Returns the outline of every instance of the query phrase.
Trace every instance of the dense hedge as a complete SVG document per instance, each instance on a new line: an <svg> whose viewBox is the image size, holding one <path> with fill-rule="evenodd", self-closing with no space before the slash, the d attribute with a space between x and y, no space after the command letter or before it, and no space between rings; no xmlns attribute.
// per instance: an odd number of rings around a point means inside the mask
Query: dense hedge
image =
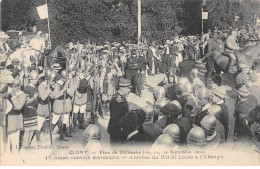
<svg viewBox="0 0 260 169"><path fill-rule="evenodd" d="M79 41L84 42L89 39L97 42L112 41L126 41L137 42L137 0L48 0L49 12L51 28L51 36L53 45L68 43L70 41ZM169 38L178 33L187 34L201 34L201 10L202 0L142 0L142 35L146 37L148 41L152 39L160 40ZM209 19L204 21L204 30L217 26L217 27L225 29L231 26L238 26L248 24L254 24L257 14L259 15L259 1L245 0L241 2L238 0L207 0L203 11L209 11ZM2 0L1 4L2 8L1 23L3 31L12 29L19 30L28 30L30 26L37 25L37 27L47 33L47 20L40 20L36 10L36 7L45 3L45 0ZM239 22L234 22L235 14L240 16Z"/></svg>

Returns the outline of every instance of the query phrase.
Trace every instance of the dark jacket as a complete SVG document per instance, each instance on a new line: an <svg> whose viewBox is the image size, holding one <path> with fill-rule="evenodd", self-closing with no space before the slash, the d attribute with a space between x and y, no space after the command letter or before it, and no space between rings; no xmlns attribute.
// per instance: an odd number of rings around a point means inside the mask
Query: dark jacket
<svg viewBox="0 0 260 169"><path fill-rule="evenodd" d="M147 124L143 124L143 128L144 134L148 136L149 143L150 142L154 142L157 138L158 136L162 134L162 131L158 125L154 123L151 123Z"/></svg>
<svg viewBox="0 0 260 169"><path fill-rule="evenodd" d="M139 58L139 66L141 71L145 71L146 69L147 61L145 57L146 56L142 56L140 57Z"/></svg>
<svg viewBox="0 0 260 169"><path fill-rule="evenodd" d="M129 110L128 105L128 103L124 96L123 96L118 92L114 94L110 102L109 108L110 112L110 118L108 126L107 131L112 137L117 137L122 134L121 127L120 129L119 122L120 118L124 116Z"/></svg>
<svg viewBox="0 0 260 169"><path fill-rule="evenodd" d="M186 139L188 134L192 127L192 124L190 120L186 117L182 117L178 119L173 123L175 123L179 126L180 130L180 143L183 144L187 142L187 140Z"/></svg>
<svg viewBox="0 0 260 169"><path fill-rule="evenodd" d="M220 104L219 105L221 108L222 112L219 119L220 123L224 126L225 132L225 138L227 139L229 128L229 115L227 107L225 103Z"/></svg>
<svg viewBox="0 0 260 169"><path fill-rule="evenodd" d="M177 74L178 75L182 77L188 77L188 78L190 77L190 73L193 68L195 68L195 61L191 60L184 59L183 61L179 63Z"/></svg>

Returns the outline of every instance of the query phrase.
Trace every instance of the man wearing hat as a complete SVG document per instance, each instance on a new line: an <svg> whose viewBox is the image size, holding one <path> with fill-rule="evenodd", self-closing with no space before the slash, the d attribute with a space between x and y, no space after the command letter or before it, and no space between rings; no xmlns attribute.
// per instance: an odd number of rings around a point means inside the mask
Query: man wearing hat
<svg viewBox="0 0 260 169"><path fill-rule="evenodd" d="M246 64L239 64L240 69L241 67L242 72L237 75L235 79L236 90L237 89L239 88L246 83L250 78L249 74L250 70L250 66L249 66Z"/></svg>
<svg viewBox="0 0 260 169"><path fill-rule="evenodd" d="M8 89L8 84L3 82L0 82L0 137L0 144L1 148L0 153L3 154L7 149L7 132L6 134L7 128L7 123L6 125L7 119L7 114L11 111L12 107L12 103L9 101L7 93Z"/></svg>
<svg viewBox="0 0 260 169"><path fill-rule="evenodd" d="M147 74L149 75L149 76L155 73L152 71L155 69L154 66L154 54L156 49L155 46L155 42L154 42L152 43L151 44L149 48L148 47L147 56L148 70Z"/></svg>
<svg viewBox="0 0 260 169"><path fill-rule="evenodd" d="M229 71L227 72L234 74L232 73L236 72L236 67L234 66L236 59L236 57L234 53L235 50L240 50L240 47L237 45L236 40L237 36L237 32L236 31L232 31L230 35L227 38L226 42L225 53L227 53L228 54L230 59L229 66Z"/></svg>
<svg viewBox="0 0 260 169"><path fill-rule="evenodd" d="M38 127L37 117L36 112L38 105L38 88L37 84L38 78L38 74L34 69L30 74L28 80L29 78L29 84L24 88L24 92L27 96L26 106L23 114L24 122L24 142L23 140L24 146L29 146L33 135L34 131L36 131L37 141L39 141L39 137L40 137L39 131L37 131Z"/></svg>
<svg viewBox="0 0 260 169"><path fill-rule="evenodd" d="M216 88L212 90L211 89L212 97L212 103L215 105L219 105L221 108L222 113L221 114L219 120L224 127L225 129L225 139L227 140L229 129L229 115L228 111L227 106L224 101L226 97L226 90L223 86L219 86L221 87Z"/></svg>
<svg viewBox="0 0 260 169"><path fill-rule="evenodd" d="M67 137L71 137L73 136L69 134L67 130L66 124L68 123L69 117L69 113L71 112L72 108L72 104L70 99L70 95L71 97L73 96L73 92L72 88L69 88L69 82L65 83L60 74L57 74L55 80L54 89L52 93L51 94L51 98L54 99L53 107L54 115L53 113L52 126L52 130L54 129L57 123L61 116L63 118L62 125L61 139L65 141L68 141Z"/></svg>
<svg viewBox="0 0 260 169"><path fill-rule="evenodd" d="M55 74L60 73L61 69L62 69L59 63L55 63L52 65L52 69Z"/></svg>
<svg viewBox="0 0 260 169"><path fill-rule="evenodd" d="M8 100L12 103L12 107L13 106L11 110L8 114L7 119L7 127L8 141L8 145L12 145L13 149L13 152L17 152L18 153L19 139L20 130L21 132L24 128L23 118L22 113L24 113L24 110L26 102L27 102L26 97L27 97L25 93L20 89L21 85L21 83L19 79L14 79L13 83L12 84L12 90L10 93L10 97L12 97Z"/></svg>
<svg viewBox="0 0 260 169"><path fill-rule="evenodd" d="M181 77L188 77L191 82L190 75L191 71L194 67L195 69L195 61L191 59L186 57L183 61L179 63L177 71L177 75Z"/></svg>
<svg viewBox="0 0 260 169"><path fill-rule="evenodd" d="M1 31L0 34L0 62L1 64L5 64L6 59L7 59L12 52L12 51L9 46L6 42L6 41L9 37L6 33Z"/></svg>
<svg viewBox="0 0 260 169"><path fill-rule="evenodd" d="M79 78L77 81L77 83L75 86L75 95L73 109L73 131L76 132L78 126L77 123L77 121L79 125L79 129L85 129L84 125L83 127L84 118L84 114L87 116L89 121L88 122L90 121L91 112L92 108L92 101L91 103L92 97L92 93L93 88L91 88L91 81L90 83L91 78L90 73L86 71L87 72L80 73Z"/></svg>
<svg viewBox="0 0 260 169"><path fill-rule="evenodd" d="M40 139L40 136L41 130L46 119L46 118L50 118L49 116L51 112L51 107L49 107L51 103L50 102L50 95L53 91L53 86L52 88L53 81L56 75L52 72L50 72L50 75L46 74L44 81L43 81L39 84L38 91L38 100L37 115L38 127L36 133L36 138L39 143Z"/></svg>
<svg viewBox="0 0 260 169"><path fill-rule="evenodd" d="M216 128L216 124L217 120L215 116L210 114L208 115L207 115L202 119L200 123L202 128L206 135L206 147L212 149L217 148L221 142L221 137L219 133L215 130Z"/></svg>
<svg viewBox="0 0 260 169"><path fill-rule="evenodd" d="M140 78L139 74L140 70L140 65L139 58L137 58L135 51L129 59L128 57L127 64L126 77L131 83L132 85L133 83L133 92L134 92L140 97L141 97L141 93Z"/></svg>
<svg viewBox="0 0 260 169"><path fill-rule="evenodd" d="M119 81L119 89L113 96L110 102L109 108L110 112L110 119L108 125L107 131L110 135L110 139L111 143L117 143L121 142L126 139L126 137L122 131L120 125L119 127L119 122L120 118L124 116L129 110L128 103L126 99L130 91L130 88L132 88L129 80L121 78Z"/></svg>
<svg viewBox="0 0 260 169"><path fill-rule="evenodd" d="M152 106L148 105L143 108L145 109L143 109L146 114L145 120L143 124L142 123L143 128L143 132L148 136L148 141L150 142L154 142L157 138L158 136L162 134L162 131L158 125L154 123L154 108Z"/></svg>
<svg viewBox="0 0 260 169"><path fill-rule="evenodd" d="M37 36L30 41L29 46L31 46L32 49L35 50L35 54L36 56L34 57L38 57L38 60L41 60L41 53L45 52L44 51L45 44L45 40L42 37L42 31L38 31L37 34Z"/></svg>
<svg viewBox="0 0 260 169"><path fill-rule="evenodd" d="M235 121L234 136L235 134L236 139L240 140L241 141L247 141L251 140L252 136L250 131L249 128L252 123L253 122L248 119L247 118L250 112L254 109L256 105L248 100L248 97L249 93L247 88L244 84L243 86L238 89L237 88L238 97L238 101L235 106L234 114L233 114L236 120Z"/></svg>

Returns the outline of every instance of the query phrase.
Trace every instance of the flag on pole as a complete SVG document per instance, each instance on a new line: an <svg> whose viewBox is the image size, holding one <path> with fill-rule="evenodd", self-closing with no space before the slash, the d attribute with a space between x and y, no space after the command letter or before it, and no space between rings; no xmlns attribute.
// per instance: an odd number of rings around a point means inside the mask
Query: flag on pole
<svg viewBox="0 0 260 169"><path fill-rule="evenodd" d="M48 18L48 11L47 4L44 4L44 5L37 7L37 11L39 15L40 19L44 19Z"/></svg>
<svg viewBox="0 0 260 169"><path fill-rule="evenodd" d="M202 12L202 19L208 19L208 12Z"/></svg>

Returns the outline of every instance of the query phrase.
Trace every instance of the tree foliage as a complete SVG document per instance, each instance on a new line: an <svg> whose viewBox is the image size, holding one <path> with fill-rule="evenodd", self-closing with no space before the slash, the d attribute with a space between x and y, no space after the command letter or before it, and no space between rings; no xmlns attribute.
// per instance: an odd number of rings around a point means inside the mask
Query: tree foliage
<svg viewBox="0 0 260 169"><path fill-rule="evenodd" d="M85 42L89 39L97 42L112 41L126 41L137 42L137 0L48 0L49 15L50 21L52 42L54 46L58 44L64 44L73 41L78 41ZM202 0L142 0L142 35L149 40L157 40L168 39L175 35L180 33L185 34L201 34L201 12ZM256 16L259 16L259 1L245 0L206 0L203 10L209 12L209 19L204 21L204 31L208 29L216 26L220 28L225 29L231 26L241 26L247 24L254 24ZM1 23L3 31L12 29L19 30L26 30L33 25L37 25L39 29L48 32L47 19L41 21L37 13L36 7L45 3L45 0L5 0L1 1L2 13ZM235 23L235 16L240 16L239 20Z"/></svg>

